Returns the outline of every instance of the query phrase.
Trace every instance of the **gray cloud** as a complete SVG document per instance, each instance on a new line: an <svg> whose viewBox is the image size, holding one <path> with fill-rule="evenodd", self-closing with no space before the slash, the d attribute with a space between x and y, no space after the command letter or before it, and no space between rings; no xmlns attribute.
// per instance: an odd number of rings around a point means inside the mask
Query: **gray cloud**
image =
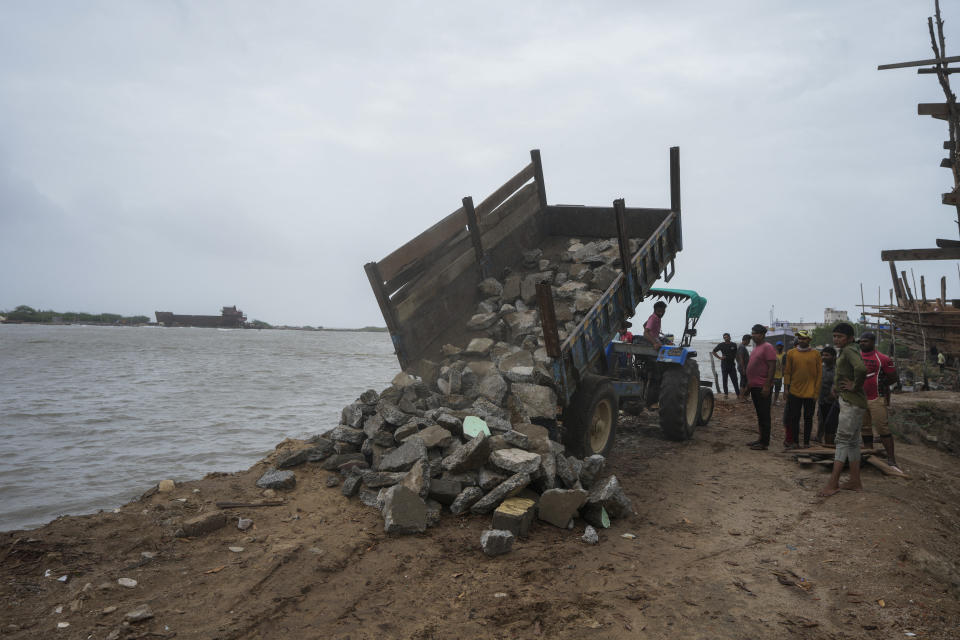
<svg viewBox="0 0 960 640"><path fill-rule="evenodd" d="M63 310L215 313L223 304L237 304L251 316L277 323L343 326L383 324L362 269L458 206L462 196L484 197L526 162L529 148L541 148L550 202L604 204L621 195L638 207L668 204L667 147L681 145L685 245L673 284L701 290L710 300L701 333L737 332L776 310L781 319L817 318L827 305L855 311L861 281L872 301L890 287L879 249L932 246L935 237L955 237L956 227L939 198L951 179L938 167L944 123L915 117L915 103L943 99L933 79L905 71L876 72L878 63L927 57L926 17L932 4L889 2L603 3L357 3L18 3L7 4L0 30L0 240L6 275L0 282L0 309L22 304ZM910 265L933 280L946 273L951 295L960 296L953 263ZM958 37L948 16L948 47Z"/></svg>

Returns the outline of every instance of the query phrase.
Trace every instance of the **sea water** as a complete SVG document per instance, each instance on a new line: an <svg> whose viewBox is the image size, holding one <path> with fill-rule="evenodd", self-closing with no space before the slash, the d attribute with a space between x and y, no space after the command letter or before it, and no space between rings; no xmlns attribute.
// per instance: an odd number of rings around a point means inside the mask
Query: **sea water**
<svg viewBox="0 0 960 640"><path fill-rule="evenodd" d="M0 325L0 530L37 526L62 514L79 514L113 508L133 499L162 479L191 480L212 472L247 469L286 437L305 438L337 426L342 408L370 388L381 392L400 369L387 333L186 328Z"/></svg>

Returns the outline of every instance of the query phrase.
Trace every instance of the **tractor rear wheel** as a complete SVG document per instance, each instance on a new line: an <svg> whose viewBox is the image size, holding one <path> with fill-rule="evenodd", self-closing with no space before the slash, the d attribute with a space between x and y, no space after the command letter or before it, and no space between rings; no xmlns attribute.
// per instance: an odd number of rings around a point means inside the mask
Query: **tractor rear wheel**
<svg viewBox="0 0 960 640"><path fill-rule="evenodd" d="M667 438L673 440L685 440L691 438L700 416L699 369L695 360L689 357L682 365L671 364L664 367L659 396L661 429Z"/></svg>
<svg viewBox="0 0 960 640"><path fill-rule="evenodd" d="M596 454L606 456L612 447L615 439L618 414L618 399L610 381L602 376L586 375L573 395L570 405L563 411L564 443L569 451L577 457L586 457Z"/></svg>

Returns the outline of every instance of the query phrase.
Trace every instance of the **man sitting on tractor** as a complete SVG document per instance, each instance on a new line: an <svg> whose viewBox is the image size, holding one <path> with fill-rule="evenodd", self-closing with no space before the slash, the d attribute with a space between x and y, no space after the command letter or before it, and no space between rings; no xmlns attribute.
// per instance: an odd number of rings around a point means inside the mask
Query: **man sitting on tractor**
<svg viewBox="0 0 960 640"><path fill-rule="evenodd" d="M661 319L664 315L667 307L666 303L661 300L654 303L654 310L643 326L644 329L643 336L651 345L658 349L662 346L662 342L660 338L661 330Z"/></svg>

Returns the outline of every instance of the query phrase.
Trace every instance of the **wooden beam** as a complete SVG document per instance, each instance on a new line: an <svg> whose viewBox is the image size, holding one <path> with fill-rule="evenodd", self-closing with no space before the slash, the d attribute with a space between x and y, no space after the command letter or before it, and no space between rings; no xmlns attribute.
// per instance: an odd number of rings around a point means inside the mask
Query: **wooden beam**
<svg viewBox="0 0 960 640"><path fill-rule="evenodd" d="M520 188L534 176L534 166L531 162L519 172L476 206L476 213L478 218L482 218L500 206L506 199Z"/></svg>
<svg viewBox="0 0 960 640"><path fill-rule="evenodd" d="M954 150L955 146L956 146L954 142L952 141L944 141L943 144L943 148L946 150Z"/></svg>
<svg viewBox="0 0 960 640"><path fill-rule="evenodd" d="M950 56L939 59L928 59L916 61L903 62L879 65L877 70L883 70L914 67L933 65L940 63L945 63L960 62L960 56Z"/></svg>
<svg viewBox="0 0 960 640"><path fill-rule="evenodd" d="M960 240L940 239L936 239L936 245L941 248L960 248Z"/></svg>
<svg viewBox="0 0 960 640"><path fill-rule="evenodd" d="M926 296L925 279L922 274L920 279L921 291L921 301L924 306L927 302Z"/></svg>
<svg viewBox="0 0 960 640"><path fill-rule="evenodd" d="M405 368L409 364L401 347L402 342L398 323L390 301L383 287L383 280L376 262L370 262L364 267L385 321L391 336L401 368Z"/></svg>
<svg viewBox="0 0 960 640"><path fill-rule="evenodd" d="M474 209L472 197L468 196L462 199L463 210L466 214L467 222L475 252L477 262L480 267L481 277L485 278L489 276L485 255L481 239L481 230L477 220L477 216Z"/></svg>
<svg viewBox="0 0 960 640"><path fill-rule="evenodd" d="M919 74L936 74L939 70L936 68L924 68L922 69L918 69L917 72ZM960 68L943 68L942 71L949 75L955 73L960 72Z"/></svg>
<svg viewBox="0 0 960 640"><path fill-rule="evenodd" d="M940 286L941 294L940 298L944 307L946 304L946 276L941 276Z"/></svg>
<svg viewBox="0 0 960 640"><path fill-rule="evenodd" d="M898 305L902 305L904 300L903 292L900 286L899 279L897 275L895 262L891 260L888 262L890 269L894 291Z"/></svg>
<svg viewBox="0 0 960 640"><path fill-rule="evenodd" d="M901 272L901 280L900 280L902 288L905 290L908 302L913 303L915 299L906 276L905 270Z"/></svg>
<svg viewBox="0 0 960 640"><path fill-rule="evenodd" d="M951 159L949 158L944 158L941 160L940 167L943 168L951 168L953 167L953 163Z"/></svg>
<svg viewBox="0 0 960 640"><path fill-rule="evenodd" d="M670 166L671 210L676 213L676 250L679 251L683 249L682 234L682 226L680 222L681 214L680 162L679 146L670 147Z"/></svg>
<svg viewBox="0 0 960 640"><path fill-rule="evenodd" d="M547 202L540 151L538 148L530 151L533 168L534 178L538 186L538 194L541 211L545 211L547 206Z"/></svg>
<svg viewBox="0 0 960 640"><path fill-rule="evenodd" d="M949 106L945 103L918 103L918 115L940 116L945 117L949 115Z"/></svg>
<svg viewBox="0 0 960 640"><path fill-rule="evenodd" d="M914 260L918 261L929 260L949 260L960 259L960 248L951 248L908 249L898 250L887 250L881 251L881 260L885 261L902 260Z"/></svg>
<svg viewBox="0 0 960 640"><path fill-rule="evenodd" d="M558 358L562 355L561 351L557 324L551 286L549 282L544 281L536 283L537 300L543 332L545 349L548 356L552 358Z"/></svg>

